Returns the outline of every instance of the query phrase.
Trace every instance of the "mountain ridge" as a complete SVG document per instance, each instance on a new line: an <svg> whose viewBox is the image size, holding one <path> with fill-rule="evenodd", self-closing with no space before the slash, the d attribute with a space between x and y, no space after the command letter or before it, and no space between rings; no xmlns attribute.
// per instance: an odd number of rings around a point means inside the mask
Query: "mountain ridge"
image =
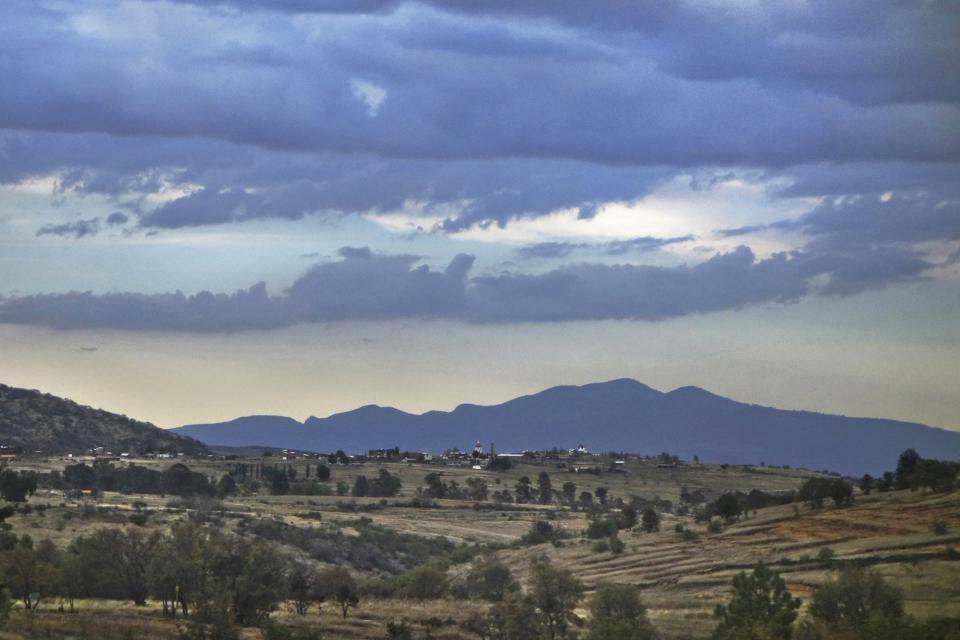
<svg viewBox="0 0 960 640"><path fill-rule="evenodd" d="M665 393L628 377L583 385L560 385L493 405L461 404L449 411L432 410L415 415L392 407L370 405L320 418L313 415L295 427L285 423L262 422L257 430L236 429L236 421L185 426L174 429L212 445L241 446L257 445L320 451L344 450L354 454L372 448L398 446L402 449L436 451L455 446L466 449L476 441L495 443L499 451L575 446L582 443L595 450L617 450L654 454L663 451L713 462L790 465L855 474L881 472L891 467L902 450L912 447L928 457L954 458L960 455L960 432L897 420L841 416L802 410L787 410L736 401L695 386L684 386Z"/></svg>
<svg viewBox="0 0 960 640"><path fill-rule="evenodd" d="M189 436L121 415L79 404L75 401L39 391L0 384L0 443L12 448L31 452L40 450L45 453L82 453L90 449L101 446L116 453L182 452L188 454L202 454L208 452L205 445Z"/></svg>

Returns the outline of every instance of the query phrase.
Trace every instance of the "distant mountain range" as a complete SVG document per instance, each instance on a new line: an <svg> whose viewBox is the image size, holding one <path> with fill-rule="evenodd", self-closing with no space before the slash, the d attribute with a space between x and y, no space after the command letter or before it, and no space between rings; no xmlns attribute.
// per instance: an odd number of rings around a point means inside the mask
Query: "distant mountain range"
<svg viewBox="0 0 960 640"><path fill-rule="evenodd" d="M45 453L81 453L100 446L117 454L126 452L135 453L162 452L194 454L207 453L206 445L183 434L179 434L123 416L81 405L69 400L37 391L12 387L0 384L0 444L27 452L41 451Z"/></svg>
<svg viewBox="0 0 960 640"><path fill-rule="evenodd" d="M960 432L893 420L838 416L805 411L790 411L738 402L695 387L682 387L665 394L630 378L580 386L559 386L493 406L464 404L449 412L432 411L417 416L394 408L370 405L324 418L311 417L302 423L284 416L248 416L222 423L186 425L173 430L211 445L280 447L325 452L341 449L350 453L397 446L405 450L440 451L449 447L471 448L476 440L486 447L493 441L500 452L584 445L595 452L612 450L654 454L666 451L690 460L695 455L705 462L785 465L852 474L877 473L894 468L898 455L906 448L914 448L923 456L956 460L960 454Z"/></svg>

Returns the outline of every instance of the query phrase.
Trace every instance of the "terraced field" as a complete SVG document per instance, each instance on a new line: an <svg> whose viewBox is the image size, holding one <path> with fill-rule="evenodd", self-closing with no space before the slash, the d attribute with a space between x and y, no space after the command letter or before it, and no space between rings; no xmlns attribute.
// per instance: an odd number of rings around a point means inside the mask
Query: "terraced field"
<svg viewBox="0 0 960 640"><path fill-rule="evenodd" d="M535 480L540 471L549 471L555 490L568 480L576 483L578 492L607 486L612 498L657 497L678 501L682 487L702 491L708 500L725 491L757 488L773 491L797 488L811 473L803 470L711 465L687 465L663 469L651 460L631 459L622 473L580 474L552 465L521 465L503 474L441 465L371 464L334 467L331 486L363 474L373 478L382 467L403 479L403 491L391 499L257 494L227 498L202 516L222 528L249 531L252 523L267 521L294 529L307 540L335 533L357 537L358 517L399 534L446 540L457 544L487 543L501 547L497 553L523 581L533 557L543 554L574 572L590 590L605 582L638 584L653 621L664 638L706 638L714 627L713 608L727 599L732 577L762 560L781 572L795 596L805 598L843 563L855 562L873 566L905 590L908 611L919 617L960 614L960 537L960 493L898 492L856 496L853 506L812 510L803 504L776 506L760 510L714 534L690 517L663 512L660 532L620 531L626 549L620 554L593 551L593 542L582 535L589 522L584 512L554 506L480 504L465 500L439 500L433 508L413 507L410 502L427 473L440 472L445 482L465 484L468 477L484 477L491 490L511 489L523 475ZM101 527L125 527L136 508L151 512L144 531L165 531L173 523L198 514L203 505L178 504L167 497L106 493L94 504L62 499L57 492L41 492L31 499L32 510L21 510L9 520L15 531L62 546ZM273 616L289 623L321 624L328 638L367 640L385 637L386 623L402 619L412 622L418 636L457 640L475 637L462 630L463 620L486 604L449 598L424 602L367 597L346 620L330 605L301 618L285 605ZM54 637L141 639L176 637L178 622L161 617L157 606L135 607L125 602L83 600L80 614L61 614L54 599L32 615L18 608L3 638ZM546 518L571 535L558 545L514 546L535 520ZM190 465L216 479L228 467L223 461L194 461ZM286 546L286 552L323 565L304 545ZM63 466L63 460L30 461L39 471ZM454 581L468 570L468 564L455 564L449 571ZM354 566L358 578L377 575L380 570ZM697 534L691 538L674 531L677 524ZM246 629L243 638L260 638L258 630Z"/></svg>
<svg viewBox="0 0 960 640"><path fill-rule="evenodd" d="M715 535L685 523L701 533L698 541L685 541L672 530L677 518L665 518L660 533L621 532L627 550L622 555L592 552L590 543L582 539L555 549L551 544L500 553L517 573L524 574L532 556L543 553L575 572L590 588L604 581L640 585L653 619L666 637L707 637L714 624L711 614L715 605L725 601L733 575L761 561L774 566L784 577L794 595L803 598L829 578L831 571L843 563L855 562L873 566L905 590L908 611L918 616L960 615L960 561L948 557L947 547L960 544L960 493L940 494L897 492L859 497L853 506L812 511L802 505L798 516L791 505L769 507ZM935 521L946 524L947 534L939 535L930 532ZM817 560L821 548L829 548L834 556L827 562Z"/></svg>

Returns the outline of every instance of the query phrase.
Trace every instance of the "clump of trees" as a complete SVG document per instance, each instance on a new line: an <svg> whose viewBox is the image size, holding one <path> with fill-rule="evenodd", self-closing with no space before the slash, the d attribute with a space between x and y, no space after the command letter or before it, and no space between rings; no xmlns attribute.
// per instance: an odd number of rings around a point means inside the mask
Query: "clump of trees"
<svg viewBox="0 0 960 640"><path fill-rule="evenodd" d="M922 458L914 449L908 449L900 455L894 476L894 486L898 489L908 489L915 490L925 488L937 492L945 492L954 490L957 485L957 477L960 472L960 463Z"/></svg>
<svg viewBox="0 0 960 640"><path fill-rule="evenodd" d="M181 463L174 464L162 471L133 464L121 466L117 466L107 461L97 461L92 466L82 463L67 466L62 475L63 488L81 490L115 491L128 494L132 493L162 495L174 495L182 497L205 496L213 496L217 494L217 485L211 483L206 475L193 471Z"/></svg>
<svg viewBox="0 0 960 640"><path fill-rule="evenodd" d="M0 498L9 502L25 502L29 496L35 493L38 486L36 474L32 473L18 473L8 469L4 469L0 474Z"/></svg>
<svg viewBox="0 0 960 640"><path fill-rule="evenodd" d="M647 617L646 609L641 602L637 587L630 585L599 585L589 603L590 617L587 622L574 613L583 599L584 585L567 569L555 566L545 558L537 558L532 562L527 592L512 588L504 591L502 585L511 583L506 578L508 571L497 569L497 598L487 614L474 614L465 625L467 630L477 634L481 639L512 640L557 640L576 636L576 630L586 626L587 640L655 640L656 634Z"/></svg>
<svg viewBox="0 0 960 640"><path fill-rule="evenodd" d="M954 640L960 632L960 621L953 619L935 619L919 622L905 614L903 594L897 587L886 582L877 571L854 565L842 566L835 578L813 592L807 613L799 619L800 601L790 594L783 579L774 571L760 562L751 573L742 572L733 579L733 588L729 604L717 606L715 616L720 620L712 636L715 640L739 640L743 638L757 638L787 640L832 640L836 638L855 640Z"/></svg>
<svg viewBox="0 0 960 640"><path fill-rule="evenodd" d="M398 494L402 487L402 483L398 476L392 475L385 469L380 469L377 477L373 479L369 479L364 475L358 475L355 480L351 493L353 497L392 497Z"/></svg>
<svg viewBox="0 0 960 640"><path fill-rule="evenodd" d="M840 478L828 478L814 477L804 481L797 493L797 498L805 502L812 508L822 508L825 500L830 498L836 506L846 506L853 503L853 486L848 482Z"/></svg>

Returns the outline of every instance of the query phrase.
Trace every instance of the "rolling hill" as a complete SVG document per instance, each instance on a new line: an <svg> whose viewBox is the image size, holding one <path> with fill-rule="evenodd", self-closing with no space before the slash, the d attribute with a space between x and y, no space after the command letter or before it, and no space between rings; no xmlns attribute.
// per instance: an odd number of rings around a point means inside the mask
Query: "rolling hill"
<svg viewBox="0 0 960 640"><path fill-rule="evenodd" d="M0 384L0 444L30 452L37 451L54 454L71 452L80 453L92 448L101 446L115 453L127 452L136 453L161 452L199 454L207 452L206 446L193 438L123 416L81 405L69 400L34 390L22 389Z"/></svg>
<svg viewBox="0 0 960 640"><path fill-rule="evenodd" d="M684 387L664 393L629 378L579 386L561 386L492 406L464 404L449 412L431 411L417 416L393 408L370 405L324 418L310 417L303 423L281 416L251 416L222 423L184 426L174 430L212 445L283 447L319 451L361 452L369 448L398 446L410 450L438 451L454 446L467 449L476 441L496 443L497 451L569 447L582 443L592 450L619 450L652 454L666 451L689 459L696 455L703 461L797 466L855 474L883 472L892 466L900 452L911 446L923 456L954 459L960 456L960 432L893 420L839 416L805 411L790 411L738 402L695 387Z"/></svg>

